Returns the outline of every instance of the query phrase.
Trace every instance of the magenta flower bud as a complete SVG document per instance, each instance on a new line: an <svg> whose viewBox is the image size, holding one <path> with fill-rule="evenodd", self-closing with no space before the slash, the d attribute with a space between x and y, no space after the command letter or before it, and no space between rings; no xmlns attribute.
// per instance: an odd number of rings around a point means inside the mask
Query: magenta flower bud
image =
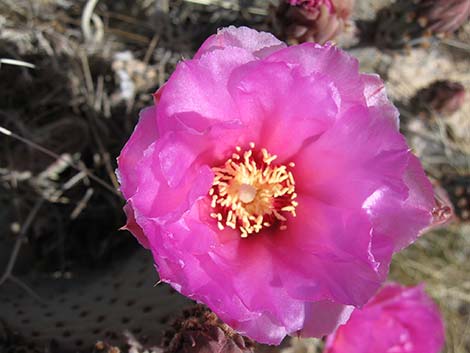
<svg viewBox="0 0 470 353"><path fill-rule="evenodd" d="M387 7L379 11L377 15L375 33L376 44L382 47L395 48L401 48L416 45L429 45L429 39L434 35L440 35L452 33L468 20L470 13L470 1L466 0L418 0L414 1L406 0L398 0Z"/></svg>
<svg viewBox="0 0 470 353"><path fill-rule="evenodd" d="M443 321L438 308L424 291L423 286L411 287L407 288L400 285L391 283L384 286L376 296L372 299L361 309L356 309L352 314L350 320L333 334L328 337L324 353L383 353L387 352L428 353L439 353L444 345L445 335Z"/></svg>
<svg viewBox="0 0 470 353"><path fill-rule="evenodd" d="M275 15L276 19L275 22L279 28L280 36L293 43L314 42L322 44L332 39L342 31L352 11L354 4L354 0L285 0L278 8Z"/></svg>
<svg viewBox="0 0 470 353"><path fill-rule="evenodd" d="M174 322L171 329L165 333L165 338L163 344L165 353L249 353L253 352L254 342L240 335L218 319L216 315L202 305L198 305L190 309L184 311L183 317Z"/></svg>
<svg viewBox="0 0 470 353"><path fill-rule="evenodd" d="M288 334L315 337L324 336L346 321L354 308L365 304L386 279L392 255L414 241L422 231L433 223L434 198L432 186L399 130L398 111L387 98L383 83L377 75L361 74L357 60L334 46L309 43L289 47L270 34L246 28L228 27L206 40L193 59L182 61L166 83L155 95L155 105L142 111L140 120L118 159L118 174L122 192L126 200L127 227L143 246L151 250L161 279L183 294L208 306L223 321L242 334L263 343L278 344Z"/></svg>
<svg viewBox="0 0 470 353"><path fill-rule="evenodd" d="M418 5L417 16L417 20L421 22L423 27L435 33L450 33L455 31L468 20L470 13L470 1L466 0L421 0Z"/></svg>
<svg viewBox="0 0 470 353"><path fill-rule="evenodd" d="M430 109L444 116L447 116L452 114L459 110L463 106L465 98L465 87L460 83L447 80L440 80L434 82L427 87L418 91L411 101L413 111L425 113Z"/></svg>

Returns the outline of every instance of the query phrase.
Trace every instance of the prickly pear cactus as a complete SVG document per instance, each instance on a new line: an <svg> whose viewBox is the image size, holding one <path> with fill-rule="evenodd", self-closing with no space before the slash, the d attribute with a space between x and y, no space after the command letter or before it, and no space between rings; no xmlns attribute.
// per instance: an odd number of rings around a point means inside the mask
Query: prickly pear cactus
<svg viewBox="0 0 470 353"><path fill-rule="evenodd" d="M159 345L168 322L178 316L182 308L192 303L163 283L155 286L158 280L150 255L144 251L138 251L130 259L112 265L112 270L98 272L92 275L81 275L74 279L30 278L24 279L41 299L33 297L14 284L7 281L0 289L0 316L5 337L2 348L1 329L0 330L0 352L20 353L19 348L26 347L28 352L88 352L96 351L96 343L100 341L111 347L127 347L131 346L143 348Z"/></svg>

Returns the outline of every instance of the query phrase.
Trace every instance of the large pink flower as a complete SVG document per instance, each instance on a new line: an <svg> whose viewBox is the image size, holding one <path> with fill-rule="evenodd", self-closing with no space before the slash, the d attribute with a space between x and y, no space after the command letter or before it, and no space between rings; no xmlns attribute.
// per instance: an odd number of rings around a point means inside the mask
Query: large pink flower
<svg viewBox="0 0 470 353"><path fill-rule="evenodd" d="M388 284L361 310L355 310L352 314L350 320L333 334L328 337L325 353L438 353L443 346L445 337L443 322L437 306L433 302L426 294L422 286L408 288L395 284Z"/></svg>
<svg viewBox="0 0 470 353"><path fill-rule="evenodd" d="M118 172L122 191L127 201L128 227L142 244L151 250L161 279L188 297L206 304L224 321L240 332L261 342L278 343L288 334L299 332L306 336L323 336L348 319L353 307L365 304L385 280L392 254L415 240L421 230L429 225L434 204L432 188L416 158L411 154L403 136L398 131L398 112L386 98L383 83L376 75L359 74L357 61L334 46L310 44L288 47L271 35L246 28L229 27L209 38L192 59L181 62L166 84L155 95L155 106L142 111L139 123L118 159Z"/></svg>

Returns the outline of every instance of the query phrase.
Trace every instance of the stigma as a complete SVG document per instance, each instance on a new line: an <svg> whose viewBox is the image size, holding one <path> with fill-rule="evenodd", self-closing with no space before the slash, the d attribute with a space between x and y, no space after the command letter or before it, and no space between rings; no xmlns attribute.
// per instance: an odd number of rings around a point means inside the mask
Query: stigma
<svg viewBox="0 0 470 353"><path fill-rule="evenodd" d="M296 165L291 162L287 164L275 164L277 156L271 154L265 149L255 149L255 144L251 142L248 149L243 151L241 147L237 146L234 153L223 165L212 168L215 175L212 187L209 192L211 199L211 206L213 210L210 216L217 221L218 228L222 230L227 227L240 231L240 235L245 238L266 228L275 227L284 231L287 227L288 215L296 216L296 208L298 204L295 200L297 196L295 192L295 181L291 169Z"/></svg>

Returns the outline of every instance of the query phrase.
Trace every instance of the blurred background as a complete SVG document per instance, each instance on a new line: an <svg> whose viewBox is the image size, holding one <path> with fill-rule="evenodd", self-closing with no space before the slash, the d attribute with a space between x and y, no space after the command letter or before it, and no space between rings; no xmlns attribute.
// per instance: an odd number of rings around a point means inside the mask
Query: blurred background
<svg viewBox="0 0 470 353"><path fill-rule="evenodd" d="M189 302L164 284L159 284L151 259L127 231L118 231L124 224L123 202L114 173L117 157L137 121L139 110L152 103L152 93L166 81L178 62L193 55L202 42L219 28L230 25L244 25L274 33L290 43L332 40L359 59L362 72L377 72L386 82L389 95L401 111L403 132L435 184L441 206L436 215L446 221L454 209L452 219L438 229L424 234L412 247L394 257L391 279L410 285L425 281L427 291L437 302L445 316L447 331L446 353L470 353L470 97L470 25L468 18L470 0L454 1L348 0L343 13L312 16L297 8L291 9L277 1L247 0L0 0L0 352L154 352L171 334L171 324ZM258 347L256 351L321 352L322 341L291 339L278 348Z"/></svg>

